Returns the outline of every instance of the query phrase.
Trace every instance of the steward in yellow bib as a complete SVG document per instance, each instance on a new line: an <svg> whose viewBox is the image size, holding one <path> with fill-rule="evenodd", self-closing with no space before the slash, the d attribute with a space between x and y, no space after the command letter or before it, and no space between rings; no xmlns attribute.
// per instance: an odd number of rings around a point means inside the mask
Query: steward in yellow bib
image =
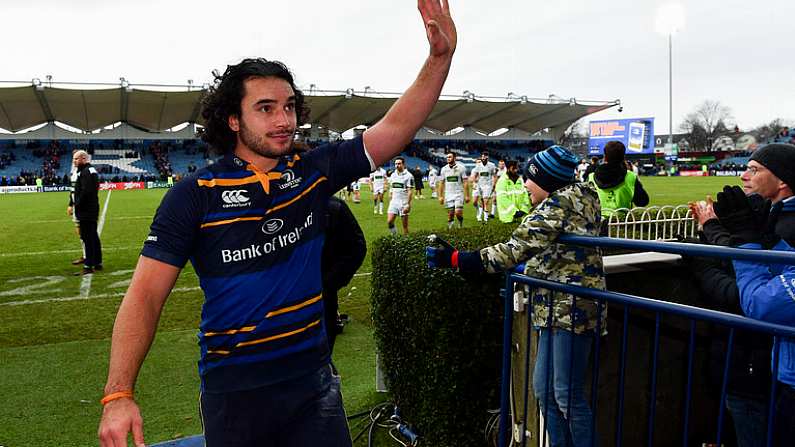
<svg viewBox="0 0 795 447"><path fill-rule="evenodd" d="M530 207L530 200L522 179L518 172L518 166L516 161L508 161L506 165L506 172L498 180L496 184L496 191L497 209L498 217L501 222L509 223L529 213Z"/></svg>
<svg viewBox="0 0 795 447"><path fill-rule="evenodd" d="M604 155L605 163L598 166L595 171L589 175L588 181L595 185L601 204L601 215L606 218L614 214L616 210L623 208L628 209L634 206L646 206L649 202L649 195L644 189L637 175L627 169L625 158L625 145L618 141L612 141L605 144Z"/></svg>

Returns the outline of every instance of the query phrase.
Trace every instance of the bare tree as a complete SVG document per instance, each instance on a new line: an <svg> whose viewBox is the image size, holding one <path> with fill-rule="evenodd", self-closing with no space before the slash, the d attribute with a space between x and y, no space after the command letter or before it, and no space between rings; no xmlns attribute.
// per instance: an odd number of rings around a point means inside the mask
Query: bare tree
<svg viewBox="0 0 795 447"><path fill-rule="evenodd" d="M588 133L587 128L584 124L584 120L580 119L571 124L559 139L559 144L563 145L579 155L584 151L587 155L587 143Z"/></svg>
<svg viewBox="0 0 795 447"><path fill-rule="evenodd" d="M687 115L680 127L682 131L688 134L688 139L695 149L700 149L711 150L712 145L716 138L729 132L727 124L729 120L733 119L731 109L718 101L707 100L702 103L692 112Z"/></svg>

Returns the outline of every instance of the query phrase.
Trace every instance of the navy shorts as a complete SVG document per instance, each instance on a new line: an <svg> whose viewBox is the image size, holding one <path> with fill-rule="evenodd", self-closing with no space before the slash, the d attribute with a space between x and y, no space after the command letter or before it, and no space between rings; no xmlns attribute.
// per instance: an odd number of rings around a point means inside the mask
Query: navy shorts
<svg viewBox="0 0 795 447"><path fill-rule="evenodd" d="M201 393L201 413L207 447L351 447L352 443L342 402L339 376L333 374L330 364L304 377L251 390L237 391L225 393Z"/></svg>

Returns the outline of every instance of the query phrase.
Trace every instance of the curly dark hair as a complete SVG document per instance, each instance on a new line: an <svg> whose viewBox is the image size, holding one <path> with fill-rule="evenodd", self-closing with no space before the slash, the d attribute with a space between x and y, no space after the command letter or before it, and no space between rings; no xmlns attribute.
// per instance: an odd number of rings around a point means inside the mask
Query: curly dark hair
<svg viewBox="0 0 795 447"><path fill-rule="evenodd" d="M292 74L284 64L278 61L271 61L261 58L246 58L236 65L227 66L226 70L222 76L218 76L215 71L215 81L201 101L201 114L205 121L204 128L199 130L198 134L201 139L209 145L212 151L221 155L233 150L237 140L237 133L229 128L228 121L229 116L241 115L241 101L245 94L244 87L244 82L253 77L274 77L282 79L289 83L295 94L295 107L298 127L304 124L309 114L309 109L305 102L304 94L296 87Z"/></svg>

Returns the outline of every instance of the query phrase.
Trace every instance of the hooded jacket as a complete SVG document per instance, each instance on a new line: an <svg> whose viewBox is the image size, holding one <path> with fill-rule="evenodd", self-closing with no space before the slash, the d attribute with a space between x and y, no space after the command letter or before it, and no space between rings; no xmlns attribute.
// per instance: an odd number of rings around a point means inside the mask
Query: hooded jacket
<svg viewBox="0 0 795 447"><path fill-rule="evenodd" d="M611 190L621 185L627 180L627 176L635 176L634 189L631 199L631 203L619 203L619 208L630 208L633 203L636 206L646 206L649 202L649 196L643 187L638 177L633 173L628 173L627 169L623 161L618 163L605 163L598 166L594 172L592 178L596 186L602 193L607 190ZM603 211L606 211L604 205L603 203Z"/></svg>

